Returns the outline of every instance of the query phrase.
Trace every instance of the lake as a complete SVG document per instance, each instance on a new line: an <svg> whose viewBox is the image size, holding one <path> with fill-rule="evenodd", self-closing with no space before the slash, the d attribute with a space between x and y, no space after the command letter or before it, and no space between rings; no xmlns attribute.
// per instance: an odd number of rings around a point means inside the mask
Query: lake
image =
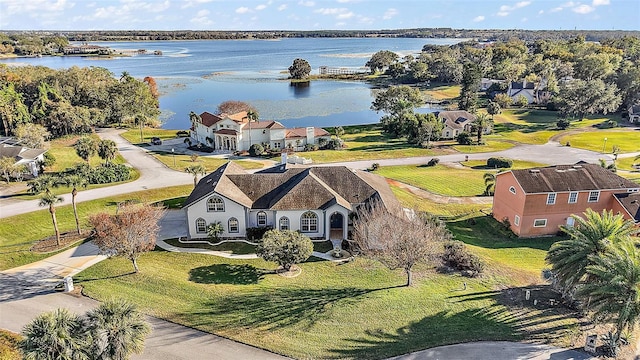
<svg viewBox="0 0 640 360"><path fill-rule="evenodd" d="M151 53L156 50L163 51L161 56L149 54L115 58L57 57L5 59L0 62L12 65L36 65L54 68L67 68L73 66L95 66L107 68L117 77L125 71L139 79L149 75L156 79L161 94L160 105L164 129L187 129L190 125L188 114L192 111L199 113L205 111L214 112L218 104L226 100L246 101L254 106L263 120L277 120L289 127L302 126L331 127L341 125L365 124L378 122L380 115L369 109L374 96L370 85L365 82L320 80L305 85L293 86L286 79L289 67L295 58L302 58L308 61L313 69L312 73L317 73L320 66L357 68L364 66L372 54L380 50L390 50L405 55L418 53L425 44L451 45L464 40L460 39L372 38L299 38L275 40L212 40L190 41L124 42L97 42L92 44L127 50L145 49ZM425 112L431 110L425 108L418 111Z"/></svg>

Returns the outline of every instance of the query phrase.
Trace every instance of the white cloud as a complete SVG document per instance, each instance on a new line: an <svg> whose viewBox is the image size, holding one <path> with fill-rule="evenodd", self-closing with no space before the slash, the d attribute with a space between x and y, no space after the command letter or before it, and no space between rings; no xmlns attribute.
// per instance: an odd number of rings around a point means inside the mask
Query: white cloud
<svg viewBox="0 0 640 360"><path fill-rule="evenodd" d="M267 8L267 5L263 4L259 4L261 5L257 5L255 8L255 10L259 11L263 10Z"/></svg>
<svg viewBox="0 0 640 360"><path fill-rule="evenodd" d="M315 6L315 2L310 0L301 0L297 3L300 5L304 6L311 7Z"/></svg>
<svg viewBox="0 0 640 360"><path fill-rule="evenodd" d="M510 12L517 9L525 7L531 4L531 1L522 1L518 2L513 5L504 5L500 6L499 10L496 14L496 15L501 16L505 16L509 15Z"/></svg>
<svg viewBox="0 0 640 360"><path fill-rule="evenodd" d="M236 9L235 12L239 14L244 14L250 12L250 9L247 7L240 7Z"/></svg>
<svg viewBox="0 0 640 360"><path fill-rule="evenodd" d="M473 20L473 22L480 22L484 20L485 20L485 16L480 15L480 16L475 17Z"/></svg>
<svg viewBox="0 0 640 360"><path fill-rule="evenodd" d="M11 15L16 14L27 13L31 16L38 15L34 13L37 12L41 14L55 12L61 12L67 9L73 8L76 4L74 2L70 2L66 0L57 0L53 1L47 0L31 0L27 1L21 0L6 0L1 2L5 4L7 10L6 15Z"/></svg>
<svg viewBox="0 0 640 360"><path fill-rule="evenodd" d="M563 7L555 7L557 8L553 8L550 10L549 11L553 13L556 12L562 11L563 9Z"/></svg>
<svg viewBox="0 0 640 360"><path fill-rule="evenodd" d="M353 17L354 15L354 13L352 12L346 12L348 13L343 13L339 14L336 18L340 20L348 19Z"/></svg>
<svg viewBox="0 0 640 360"><path fill-rule="evenodd" d="M335 15L348 11L348 9L344 8L321 8L313 11L315 12L313 13L318 13L324 15Z"/></svg>
<svg viewBox="0 0 640 360"><path fill-rule="evenodd" d="M608 5L610 4L610 0L593 0L592 4L594 7L597 6Z"/></svg>
<svg viewBox="0 0 640 360"><path fill-rule="evenodd" d="M544 14L544 10L540 10L538 13L538 15L540 15Z"/></svg>
<svg viewBox="0 0 640 360"><path fill-rule="evenodd" d="M196 5L207 3L214 1L215 0L184 0L184 4L180 7L183 9L195 6Z"/></svg>
<svg viewBox="0 0 640 360"><path fill-rule="evenodd" d="M204 17L210 14L210 11L205 9L199 11L198 12L196 16L199 17Z"/></svg>
<svg viewBox="0 0 640 360"><path fill-rule="evenodd" d="M587 14L595 10L595 8L591 6L584 4L582 5L580 5L573 8L572 11L579 14Z"/></svg>
<svg viewBox="0 0 640 360"><path fill-rule="evenodd" d="M387 20L392 18L398 15L398 10L394 8L388 8L383 15L383 19Z"/></svg>
<svg viewBox="0 0 640 360"><path fill-rule="evenodd" d="M285 4L281 4L283 5L278 6L277 10L279 11L283 11L283 10L287 9L287 5Z"/></svg>

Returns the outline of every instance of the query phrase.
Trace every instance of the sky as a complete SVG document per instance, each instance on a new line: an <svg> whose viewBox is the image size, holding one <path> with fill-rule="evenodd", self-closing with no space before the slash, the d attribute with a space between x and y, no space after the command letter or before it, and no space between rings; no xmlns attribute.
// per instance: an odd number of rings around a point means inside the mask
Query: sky
<svg viewBox="0 0 640 360"><path fill-rule="evenodd" d="M559 0L325 0L80 0L0 0L0 30L362 30L445 27L462 29L603 30L640 30L640 0L583 0L569 1Z"/></svg>

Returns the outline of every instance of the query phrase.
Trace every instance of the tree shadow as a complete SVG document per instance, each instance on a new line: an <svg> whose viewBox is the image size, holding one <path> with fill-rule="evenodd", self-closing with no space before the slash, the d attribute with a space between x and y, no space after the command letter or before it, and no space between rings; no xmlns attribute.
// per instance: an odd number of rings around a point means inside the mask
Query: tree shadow
<svg viewBox="0 0 640 360"><path fill-rule="evenodd" d="M303 322L307 328L311 327L316 321L326 316L330 316L333 308L339 306L348 306L377 291L396 287L379 288L379 289L339 288L305 289L301 288L281 288L276 291L265 291L255 290L235 293L204 305L202 311L193 311L181 314L188 321L198 327L203 326L219 331L230 329L252 328L267 331L289 327Z"/></svg>
<svg viewBox="0 0 640 360"><path fill-rule="evenodd" d="M227 264L217 264L209 266L205 266L192 269L189 272L189 281L190 281L202 284L226 284L241 285L256 284L261 280L262 280L265 274L273 273L273 271L260 269L248 264L241 264L237 265Z"/></svg>
<svg viewBox="0 0 640 360"><path fill-rule="evenodd" d="M136 274L134 270L130 272L124 273L116 275L99 277L93 278L78 278L77 281L74 277L74 282L77 284L81 284L83 283L101 280L115 279L118 278Z"/></svg>

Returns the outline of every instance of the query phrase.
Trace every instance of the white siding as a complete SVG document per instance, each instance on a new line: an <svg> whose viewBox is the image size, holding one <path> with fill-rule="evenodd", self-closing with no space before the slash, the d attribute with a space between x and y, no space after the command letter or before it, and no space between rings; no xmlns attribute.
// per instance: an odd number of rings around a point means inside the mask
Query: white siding
<svg viewBox="0 0 640 360"><path fill-rule="evenodd" d="M221 235L221 237L245 237L247 225L246 226L245 208L241 205L234 202L222 196L219 196L224 200L225 208L223 212L207 212L207 200L215 194L212 194L191 205L185 209L187 215L188 229L190 238L201 238L206 237L206 234L201 234L196 232L195 223L198 218L201 218L205 220L207 224L217 221L221 222L225 230ZM234 216L238 221L239 225L239 233L228 233L228 220Z"/></svg>

